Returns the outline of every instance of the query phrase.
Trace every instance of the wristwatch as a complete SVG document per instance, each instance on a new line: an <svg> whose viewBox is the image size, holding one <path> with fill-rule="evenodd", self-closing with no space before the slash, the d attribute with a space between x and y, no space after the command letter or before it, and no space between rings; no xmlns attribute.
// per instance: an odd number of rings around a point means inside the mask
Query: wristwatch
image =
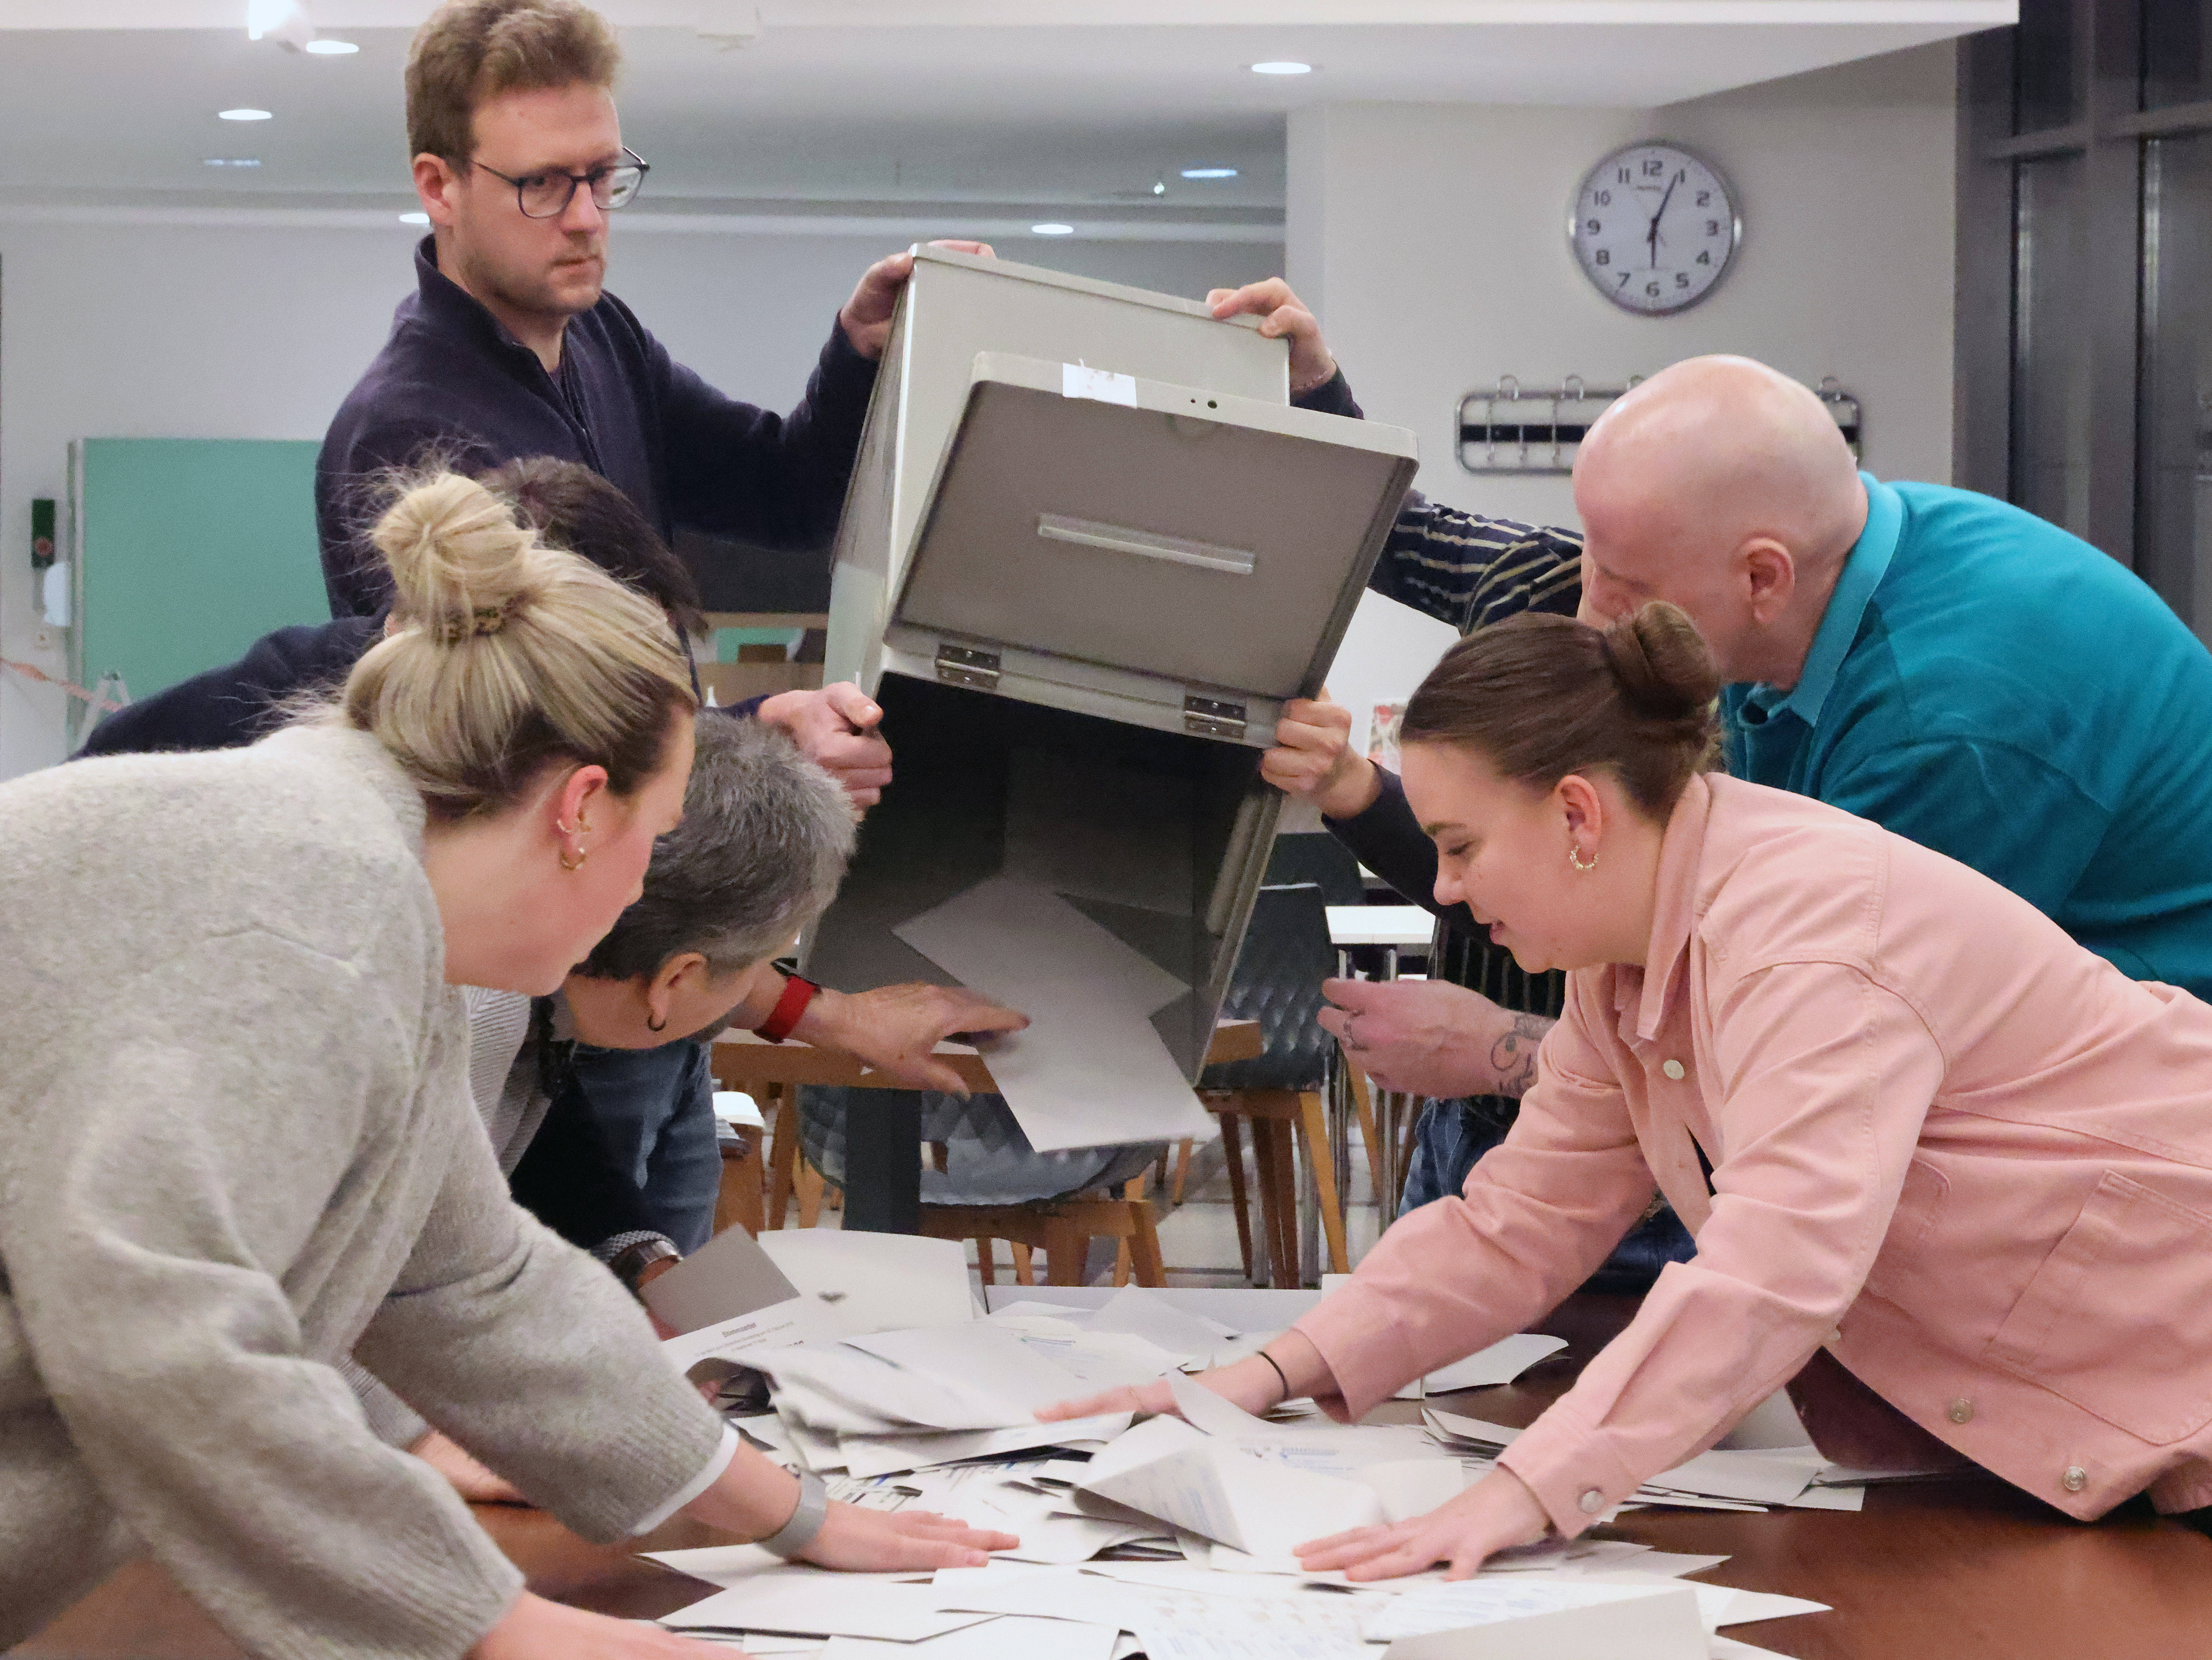
<svg viewBox="0 0 2212 1660"><path fill-rule="evenodd" d="M799 1473L799 1491L797 1504L790 1518L775 1533L756 1542L764 1548L785 1558L795 1558L817 1536L826 1521L829 1504L826 1489L820 1477L811 1471Z"/></svg>

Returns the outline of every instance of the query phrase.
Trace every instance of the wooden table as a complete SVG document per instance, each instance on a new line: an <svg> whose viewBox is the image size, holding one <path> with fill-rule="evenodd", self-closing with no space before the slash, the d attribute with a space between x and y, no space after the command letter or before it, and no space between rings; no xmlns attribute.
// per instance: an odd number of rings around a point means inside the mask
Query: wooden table
<svg viewBox="0 0 2212 1660"><path fill-rule="evenodd" d="M1717 1583L1804 1596L1832 1605L1834 1612L1729 1628L1729 1635L1800 1660L2186 1660L2212 1653L2212 1539L2155 1516L2139 1500L2096 1524L2081 1524L2007 1485L1988 1478L1871 1491L1862 1513L1778 1510L1765 1514L1647 1511L1625 1515L1609 1533L1671 1551L1729 1554L1729 1562L1700 1578ZM623 1548L586 1545L541 1512L483 1506L478 1517L543 1595L615 1614L652 1618L696 1601L713 1589L635 1558L634 1551L729 1542L729 1537L681 1519ZM162 1576L140 1564L125 1570L40 1637L10 1652L24 1660L240 1660L240 1654ZM1452 1407L1495 1421L1524 1425L1569 1384L1583 1363L1632 1313L1635 1299L1579 1294L1537 1329L1567 1339L1570 1346L1506 1388L1461 1392ZM1376 1418L1402 1422L1419 1410L1413 1402L1390 1402Z"/></svg>

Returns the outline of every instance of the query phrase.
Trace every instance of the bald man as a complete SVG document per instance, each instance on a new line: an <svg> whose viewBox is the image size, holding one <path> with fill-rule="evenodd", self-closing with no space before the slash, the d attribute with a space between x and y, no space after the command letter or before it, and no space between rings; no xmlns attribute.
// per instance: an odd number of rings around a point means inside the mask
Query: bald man
<svg viewBox="0 0 2212 1660"><path fill-rule="evenodd" d="M1709 357L1677 364L1620 399L1591 429L1575 468L1576 503L1585 525L1581 616L1602 620L1656 597L1679 604L1698 623L1729 681L1723 703L1731 772L1830 802L1971 865L2030 901L2129 975L2212 996L2212 657L2146 585L2097 550L2020 509L1972 492L1920 483L1885 484L1860 471L1824 406L1805 388L1747 358ZM1483 1075L1499 1011L1453 988L1345 988L1326 1023L1358 1049L1381 1082L1447 1094L1456 1075ZM1425 893L1435 864L1392 779L1329 741L1339 719L1322 706L1294 707L1270 774L1320 802L1334 829L1405 891Z"/></svg>

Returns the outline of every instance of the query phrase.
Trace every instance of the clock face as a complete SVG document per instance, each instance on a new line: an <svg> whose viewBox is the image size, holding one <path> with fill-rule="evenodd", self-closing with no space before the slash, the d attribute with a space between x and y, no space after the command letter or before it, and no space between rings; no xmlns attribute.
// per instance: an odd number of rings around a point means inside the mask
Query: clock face
<svg viewBox="0 0 2212 1660"><path fill-rule="evenodd" d="M1604 159L1583 178L1571 207L1570 243L1583 271L1602 294L1626 310L1644 314L1667 314L1692 305L1711 291L1726 269L1741 235L1741 224L1729 186L1710 163L1676 145L1652 141L1624 148Z"/></svg>

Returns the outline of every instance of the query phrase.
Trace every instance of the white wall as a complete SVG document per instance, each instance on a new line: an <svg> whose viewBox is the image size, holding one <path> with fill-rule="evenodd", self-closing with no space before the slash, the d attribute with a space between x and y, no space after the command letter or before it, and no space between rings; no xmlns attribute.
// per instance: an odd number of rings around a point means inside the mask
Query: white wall
<svg viewBox="0 0 2212 1660"><path fill-rule="evenodd" d="M392 307L412 285L407 228L0 222L0 654L59 673L61 655L35 650L36 611L27 557L31 498L64 496L66 444L81 436L319 438L334 409L383 341ZM647 232L617 239L611 283L679 357L732 394L781 408L795 400L834 316L863 267L904 239ZM1279 271L1282 251L1272 244L1024 242L1000 249L1006 256L1191 295ZM64 751L61 694L0 672L0 778L59 761Z"/></svg>
<svg viewBox="0 0 2212 1660"><path fill-rule="evenodd" d="M1599 386L1706 351L1743 352L1813 383L1831 374L1863 400L1867 466L1879 475L1946 482L1950 475L1954 142L1953 47L1944 44L1653 111L1540 107L1346 105L1297 112L1290 118L1287 249L1291 283L1318 307L1329 338L1369 416L1414 428L1425 457L1419 487L1454 506L1541 523L1574 523L1566 479L1468 476L1454 460L1454 412L1462 393L1505 374L1539 386L1574 373ZM1601 297L1572 263L1564 234L1569 201L1583 172L1615 145L1657 136L1687 143L1717 163L1740 195L1745 234L1733 269L1705 303L1672 319L1632 317Z"/></svg>

